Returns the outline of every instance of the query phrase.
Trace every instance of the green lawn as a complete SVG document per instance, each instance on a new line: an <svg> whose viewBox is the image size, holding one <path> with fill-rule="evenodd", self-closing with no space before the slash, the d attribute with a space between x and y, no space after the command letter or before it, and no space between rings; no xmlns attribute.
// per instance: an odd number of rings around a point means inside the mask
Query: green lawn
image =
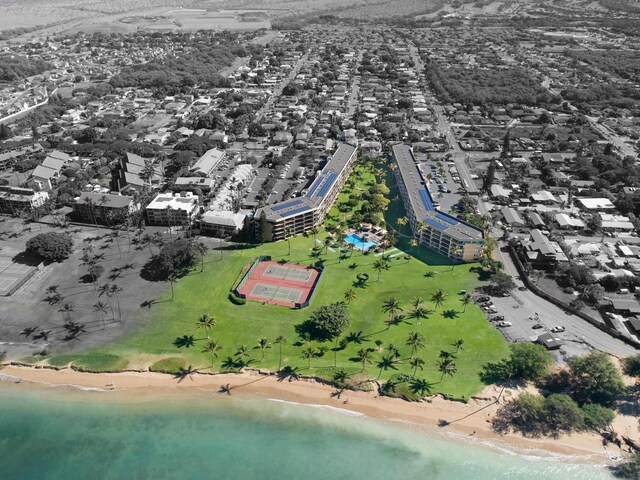
<svg viewBox="0 0 640 480"><path fill-rule="evenodd" d="M379 257L354 252L351 258L341 259L337 248L314 259L311 250L315 242L311 235L291 239L291 256L286 241L224 251L221 259L218 253L208 255L203 273L198 266L175 284L173 301L169 284L163 299L149 310L141 310L141 329L118 342L98 351L129 358L146 354L154 354L154 361L166 357L182 356L193 368L210 369L211 357L202 351L206 343L206 333L195 328L197 317L207 312L218 320L210 336L222 344L214 369L225 370L225 360L234 354L241 344L250 348L251 367L276 370L279 363L279 346L275 345L265 351L264 360L257 344L260 337L265 337L272 343L277 336L284 336L288 341L282 348L282 365L300 369L298 373L331 378L334 372L333 342L325 343L327 350L324 356L311 360L311 369L300 354L307 346L296 333L295 326L305 321L315 307L343 300L345 291L353 287L358 297L347 306L354 320L343 336L361 331L364 337L363 343L350 342L345 349L337 352L337 366L354 374L362 371L362 365L354 358L359 349L374 348L373 362L365 367L370 378L378 378L380 372L376 364L388 351L388 344L395 344L402 356L396 368L382 371L382 379L412 372L407 360L412 350L406 343L409 333L416 331L424 334L426 346L416 354L425 361L424 369L415 376L435 383L433 390L455 398L468 398L483 386L478 374L484 364L502 359L509 351L502 335L491 325L475 305L468 305L465 312L458 292L463 289L470 292L479 282L473 265L447 265L445 259L417 248L413 252L416 258L406 261L404 252L394 251L388 261L390 268L379 276L371 266ZM252 302L236 306L228 298L229 291L243 266L259 255L269 255L275 260L311 265L320 260L326 268L309 308L298 310ZM395 296L409 314L411 298L422 297L430 313L419 321L407 315L402 323L389 327L383 321L388 317L381 309L384 300ZM440 377L436 364L442 351L454 353L457 373L439 383ZM394 200L387 211L387 222L393 227L396 218L405 214L401 202ZM371 185L375 178L363 167L358 167L356 187ZM435 310L430 298L439 287L448 294L444 304ZM175 338L193 334L195 346L178 348L173 345ZM371 278L364 288L353 286L359 272L367 272ZM464 346L457 354L451 344L458 338L464 339ZM398 246L406 250L406 238ZM323 240L326 232L320 232L316 237ZM386 179L389 185L394 196L393 183Z"/></svg>

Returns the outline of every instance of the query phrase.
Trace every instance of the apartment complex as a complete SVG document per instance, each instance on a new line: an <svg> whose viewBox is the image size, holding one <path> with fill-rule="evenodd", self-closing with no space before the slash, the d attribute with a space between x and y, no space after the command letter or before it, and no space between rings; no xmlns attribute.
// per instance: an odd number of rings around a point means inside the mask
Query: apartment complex
<svg viewBox="0 0 640 480"><path fill-rule="evenodd" d="M133 203L133 197L121 195L84 192L77 198L74 206L75 214L80 221L90 223L98 223L110 225L124 221L130 213L141 208Z"/></svg>
<svg viewBox="0 0 640 480"><path fill-rule="evenodd" d="M257 238L270 241L275 241L303 233L322 223L327 213L330 209L353 169L357 153L357 147L342 142L328 161L320 173L313 182L304 196L271 205L258 210L254 219L254 231ZM263 232L263 228L268 229Z"/></svg>
<svg viewBox="0 0 640 480"><path fill-rule="evenodd" d="M412 148L408 145L400 144L392 148L393 156L397 166L395 173L399 190L404 203L408 219L415 237L421 245L455 261L464 262L476 261L480 257L484 241L484 232L477 227L439 210L438 205L433 199L428 187L428 182L419 162L414 156Z"/></svg>
<svg viewBox="0 0 640 480"><path fill-rule="evenodd" d="M191 224L198 210L198 196L194 195L190 192L182 192L174 195L170 192L159 194L146 208L147 225L187 226Z"/></svg>
<svg viewBox="0 0 640 480"><path fill-rule="evenodd" d="M22 211L30 211L43 205L49 199L49 194L44 191L35 191L30 188L22 188L7 186L0 186L0 213L16 214Z"/></svg>

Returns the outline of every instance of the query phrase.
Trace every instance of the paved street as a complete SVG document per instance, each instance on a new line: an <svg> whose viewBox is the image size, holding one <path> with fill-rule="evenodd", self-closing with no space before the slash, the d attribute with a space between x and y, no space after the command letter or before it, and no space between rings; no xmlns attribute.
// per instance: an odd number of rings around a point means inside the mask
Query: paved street
<svg viewBox="0 0 640 480"><path fill-rule="evenodd" d="M308 57L308 54L304 54L296 63L288 75L280 82L266 102L256 113L256 122L260 120L263 116L271 107L273 103L276 99L280 97L285 86L289 84L296 76L301 68L304 64Z"/></svg>
<svg viewBox="0 0 640 480"><path fill-rule="evenodd" d="M566 344L567 353L571 355L593 348L621 356L631 355L638 352L635 348L601 331L576 315L569 315L560 308L529 291L514 290L510 297L491 299L499 311L497 315L504 315L506 321L512 322L513 326L504 329L507 337L516 340L527 340L534 339L557 324L565 327L567 331L557 334ZM523 286L515 266L507 252L498 251L499 259L505 265L505 272L510 274L515 280L518 287ZM530 328L536 323L542 324L546 328L535 330ZM538 321L530 320L530 318L538 312Z"/></svg>

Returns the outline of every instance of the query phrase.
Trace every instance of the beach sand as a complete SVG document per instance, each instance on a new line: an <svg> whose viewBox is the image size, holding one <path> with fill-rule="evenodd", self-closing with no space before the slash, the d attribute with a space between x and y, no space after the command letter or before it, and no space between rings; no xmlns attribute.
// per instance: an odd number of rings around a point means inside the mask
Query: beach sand
<svg viewBox="0 0 640 480"><path fill-rule="evenodd" d="M501 404L520 392L506 388L498 401L501 388L489 386L466 404L436 397L424 402L412 402L380 396L373 392L343 391L339 396L336 388L311 380L279 381L277 377L253 371L236 374L220 374L214 375L195 373L180 379L170 375L147 372L128 372L109 374L99 374L78 372L68 368L59 370L8 365L0 370L0 380L50 387L71 386L80 389L102 390L107 395L114 395L119 402L142 402L171 396L208 395L226 395L225 386L231 387L230 396L246 396L343 409L414 430L447 435L468 441L511 452L542 457L566 457L567 461L583 463L608 463L610 458L624 454L612 444L603 448L601 436L590 433L563 435L558 438L526 438L517 434L500 435L494 432L489 421ZM618 416L615 425L616 432L638 440L638 420L630 416Z"/></svg>

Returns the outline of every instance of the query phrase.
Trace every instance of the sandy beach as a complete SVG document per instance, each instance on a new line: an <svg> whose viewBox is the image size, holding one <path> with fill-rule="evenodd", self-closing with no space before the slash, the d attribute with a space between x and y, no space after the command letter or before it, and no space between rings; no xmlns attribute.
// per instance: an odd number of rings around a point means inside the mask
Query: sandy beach
<svg viewBox="0 0 640 480"><path fill-rule="evenodd" d="M78 372L71 369L58 370L7 365L0 372L0 380L42 387L71 386L81 390L103 391L105 395L112 395L116 401L131 402L143 402L168 396L217 395L247 396L343 409L372 418L429 434L444 435L502 450L525 455L560 458L571 462L604 464L623 453L613 445L603 447L599 435L588 433L565 435L555 438L528 439L516 434L500 435L492 431L489 421L501 404L518 392L506 389L498 402L500 389L494 386L488 387L466 404L450 401L437 397L425 402L416 403L380 396L373 392L344 391L339 395L335 388L310 380L279 381L277 377L252 371L239 374L222 374L212 375L195 373L179 380L170 375L147 372L127 372L111 374L97 374ZM638 422L634 417L618 416L614 427L617 432L632 438L638 438ZM224 391L227 385L231 390L229 394Z"/></svg>

